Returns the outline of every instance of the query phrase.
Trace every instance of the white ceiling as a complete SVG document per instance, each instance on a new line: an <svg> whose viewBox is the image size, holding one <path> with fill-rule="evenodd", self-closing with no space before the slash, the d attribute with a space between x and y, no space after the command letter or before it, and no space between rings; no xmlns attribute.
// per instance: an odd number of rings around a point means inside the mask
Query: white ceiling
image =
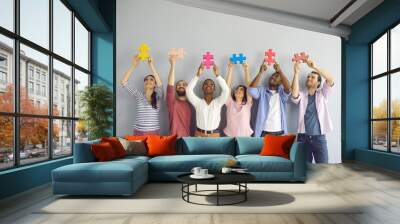
<svg viewBox="0 0 400 224"><path fill-rule="evenodd" d="M267 9L270 9L293 14L329 21L332 17L350 2L352 0L226 0L224 1L232 2L260 7Z"/></svg>
<svg viewBox="0 0 400 224"><path fill-rule="evenodd" d="M249 18L305 29L344 37L348 37L351 32L350 26L384 1L382 0L294 0L168 0L181 4L213 11L236 15ZM353 3L347 10L343 12L339 18L333 23L330 20L351 2Z"/></svg>
<svg viewBox="0 0 400 224"><path fill-rule="evenodd" d="M343 8L352 1L350 0L221 0L223 1L236 3L269 9L291 14L303 16L322 20L329 21ZM355 12L342 22L342 24L347 25L351 25L378 5L384 1L382 0L366 0Z"/></svg>

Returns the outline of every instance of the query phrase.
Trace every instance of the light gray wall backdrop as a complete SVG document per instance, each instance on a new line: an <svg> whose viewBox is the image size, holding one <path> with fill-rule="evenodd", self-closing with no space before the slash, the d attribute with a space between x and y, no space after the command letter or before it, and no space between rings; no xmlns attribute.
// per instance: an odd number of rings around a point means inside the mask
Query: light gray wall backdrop
<svg viewBox="0 0 400 224"><path fill-rule="evenodd" d="M167 77L169 68L168 55L169 48L183 48L187 51L183 60L178 60L176 68L176 79L183 79L190 81L194 75L203 55L207 51L213 52L215 59L215 63L219 65L224 77L229 56L233 53L243 53L247 56L252 78L257 72L264 55L264 51L270 48L277 52L277 60L290 81L293 75L293 67L291 59L295 52L305 51L314 59L317 65L330 71L335 78L335 84L333 92L329 99L329 106L335 130L327 135L330 163L341 163L341 41L339 37L269 23L185 6L164 0L117 0L117 84L121 80L125 72L131 64L132 58L137 52L138 47L143 41L151 47L151 54L154 59L156 67L161 76L165 90L167 83ZM117 135L131 134L135 113L135 100L127 91L117 86ZM147 64L142 62L129 82L138 89L143 89L143 76L149 73ZM296 133L297 127L297 115L298 111L295 105L289 102L287 116L288 120L289 132ZM162 134L168 134L168 116L165 102L163 102L161 112L161 120ZM234 72L234 84L243 83L243 78L241 66L237 65ZM306 75L310 70L303 65L301 84L303 89ZM270 68L263 80L264 85L274 69ZM202 78L213 77L211 70L205 72ZM200 93L198 87L196 92Z"/></svg>

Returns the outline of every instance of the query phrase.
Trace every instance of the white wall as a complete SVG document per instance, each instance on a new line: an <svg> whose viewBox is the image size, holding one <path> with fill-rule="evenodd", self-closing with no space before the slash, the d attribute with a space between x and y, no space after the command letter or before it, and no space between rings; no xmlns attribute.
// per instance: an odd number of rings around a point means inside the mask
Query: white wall
<svg viewBox="0 0 400 224"><path fill-rule="evenodd" d="M177 62L176 79L184 79L188 81L193 77L205 51L209 51L214 54L216 63L220 66L223 76L230 54L242 52L247 56L252 77L255 75L264 56L264 51L270 48L277 52L277 59L286 75L291 79L293 74L291 58L294 52L306 51L316 61L317 65L330 71L335 76L335 85L333 93L330 97L329 105L334 126L334 132L327 134L330 162L334 163L341 162L341 41L338 37L269 23L185 6L162 0L117 0L117 82L121 80L140 44L145 41L150 47L157 68L166 87L169 66L167 52L171 47L184 48L187 53L184 59ZM117 87L117 135L131 134L135 111L135 101L124 89ZM143 89L143 76L149 72L147 64L142 63L130 80L130 84ZM297 127L297 108L289 102L288 109L288 120L289 132L296 133ZM168 130L168 116L165 102L162 107L161 116L162 133L166 134ZM241 67L237 66L234 73L236 83L243 82ZM308 70L304 64L302 86ZM266 82L273 69L271 69L263 81ZM212 77L211 72L207 71L204 77Z"/></svg>

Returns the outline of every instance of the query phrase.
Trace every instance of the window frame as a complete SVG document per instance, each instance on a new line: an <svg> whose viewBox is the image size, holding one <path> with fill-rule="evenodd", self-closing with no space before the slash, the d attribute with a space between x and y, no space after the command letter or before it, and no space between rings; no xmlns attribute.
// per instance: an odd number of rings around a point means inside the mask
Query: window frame
<svg viewBox="0 0 400 224"><path fill-rule="evenodd" d="M391 69L391 50L392 52L391 43L391 33L392 29L400 25L400 21L398 21L392 25L368 44L369 48L369 100L369 136L369 140L370 150L384 152L394 154L400 154L400 152L396 152L392 151L392 121L400 120L400 117L392 117L392 102L391 95L392 87L391 83L392 75L396 75L396 73L400 72L400 67L395 68ZM373 118L373 82L374 80L382 77L386 77L387 93L387 104L386 106L387 114L386 118ZM385 35L387 33L387 64L387 68L385 72L378 74L374 76L373 71L373 44L378 40ZM374 148L373 127L373 122L377 121L387 121L387 126L386 151L381 150Z"/></svg>
<svg viewBox="0 0 400 224"><path fill-rule="evenodd" d="M14 0L13 3L14 16L13 21L14 30L12 31L0 26L0 35L13 39L13 54L12 72L14 84L13 112L4 112L0 111L0 115L5 117L10 116L13 120L13 152L14 156L13 166L10 167L0 168L0 172L25 166L41 163L52 160L56 160L68 157L73 156L75 139L75 126L80 117L75 117L75 108L72 107L70 116L59 116L53 115L53 59L63 63L71 67L71 92L73 95L71 104L74 105L75 101L75 90L74 86L75 78L75 69L87 74L89 78L88 86L92 86L92 79L91 67L92 63L91 58L91 41L92 31L79 15L72 8L65 0L59 0L71 13L70 24L71 22L71 58L68 59L54 52L53 35L54 30L53 27L54 22L53 11L53 0L48 0L49 4L49 45L48 49L20 35L20 0ZM20 49L20 44L22 44L48 56L48 77L46 89L48 98L48 113L45 115L21 113L20 108ZM49 143L47 147L48 153L47 157L40 161L31 163L21 164L20 157L19 143L20 139L20 119L25 117L32 118L43 118L47 119L48 125L48 131L47 142ZM53 155L54 150L53 143L53 121L62 120L70 121L72 130L71 137L71 153L67 155L57 156ZM81 23L88 32L88 70L75 63L75 18ZM33 81L35 86L36 74L36 70L33 70ZM26 73L27 80L30 80L30 74ZM39 84L42 81L39 76Z"/></svg>

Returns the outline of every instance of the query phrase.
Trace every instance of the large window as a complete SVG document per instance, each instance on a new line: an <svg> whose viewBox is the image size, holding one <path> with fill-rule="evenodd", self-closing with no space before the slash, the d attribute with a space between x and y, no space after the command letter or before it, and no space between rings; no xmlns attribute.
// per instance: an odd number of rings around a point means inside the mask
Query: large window
<svg viewBox="0 0 400 224"><path fill-rule="evenodd" d="M85 123L80 121L79 94L86 86L90 85L90 32L87 27L78 17L68 4L62 0L0 0L0 7L0 165L0 170L2 170L72 155L74 141L87 140L87 132Z"/></svg>
<svg viewBox="0 0 400 224"><path fill-rule="evenodd" d="M371 75L370 79L371 85L371 149L396 153L400 153L400 92L398 87L400 86L400 24L390 29L382 35L370 45L371 57Z"/></svg>

